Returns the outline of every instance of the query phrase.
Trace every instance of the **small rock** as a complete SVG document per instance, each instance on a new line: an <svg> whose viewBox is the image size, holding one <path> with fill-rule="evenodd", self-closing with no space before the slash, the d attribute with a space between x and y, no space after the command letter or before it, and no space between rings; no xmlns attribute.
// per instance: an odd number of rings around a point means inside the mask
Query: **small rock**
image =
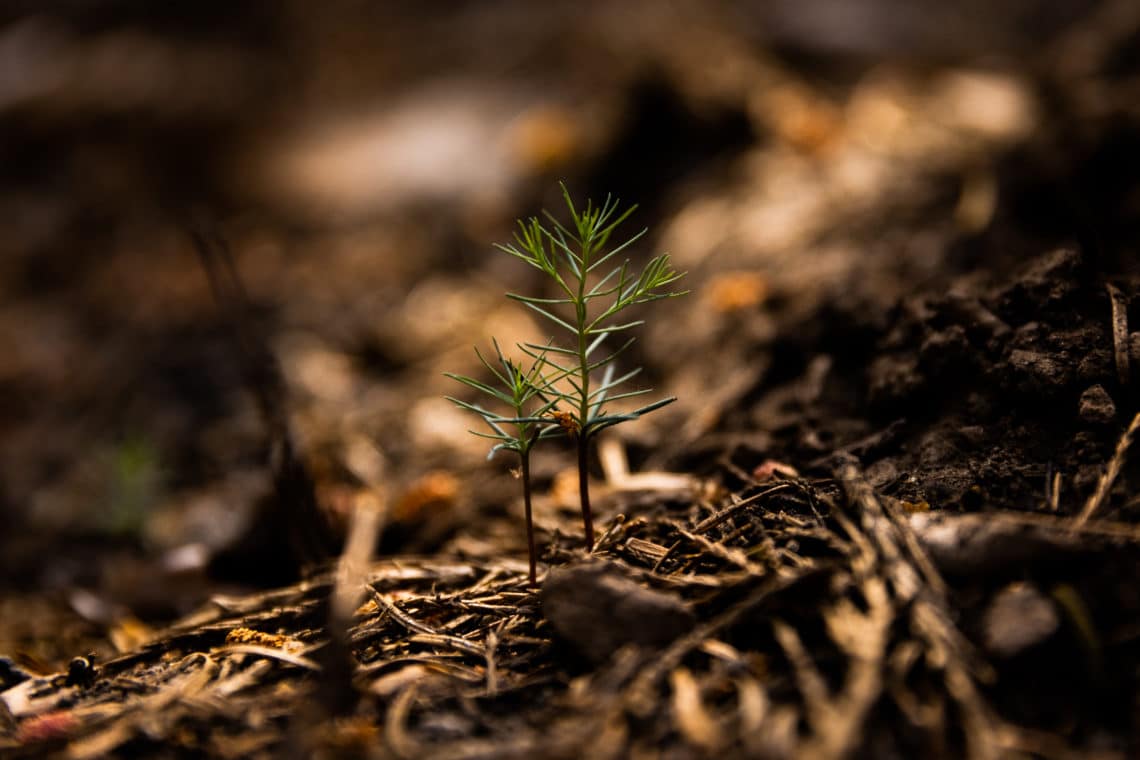
<svg viewBox="0 0 1140 760"><path fill-rule="evenodd" d="M966 450L976 449L982 446L987 439L987 432L985 427L980 425L965 425L957 428L954 432L954 436L961 449Z"/></svg>
<svg viewBox="0 0 1140 760"><path fill-rule="evenodd" d="M1017 386L1019 391L1038 397L1050 396L1069 383L1071 376L1070 368L1063 362L1052 356L1040 352L1016 349L1010 353L1009 364L1017 380Z"/></svg>
<svg viewBox="0 0 1140 760"><path fill-rule="evenodd" d="M957 323L966 327L968 331L975 334L979 333L984 334L987 338L1002 337L1010 332L1010 327L998 317L976 298L961 293L951 292L946 295L942 308L944 313Z"/></svg>
<svg viewBox="0 0 1140 760"><path fill-rule="evenodd" d="M757 482L767 482L776 478L794 479L799 477L799 473L795 468L788 464L771 459L767 459L753 469L752 476Z"/></svg>
<svg viewBox="0 0 1140 760"><path fill-rule="evenodd" d="M1084 422L1092 424L1109 424L1115 419L1116 411L1114 402L1102 385L1097 384L1090 387L1083 392L1079 401L1079 416Z"/></svg>
<svg viewBox="0 0 1140 760"><path fill-rule="evenodd" d="M1076 279L1077 273L1082 264L1081 254L1075 248L1059 248L1037 257L1024 268L1018 283L1025 287L1043 288L1054 287L1060 282L1067 283Z"/></svg>
<svg viewBox="0 0 1140 760"><path fill-rule="evenodd" d="M998 314L1015 326L1038 315L1044 310L1056 307L1078 288L1079 276L1083 263L1080 254L1075 249L1059 249L1034 259L1000 295L998 307Z"/></svg>
<svg viewBox="0 0 1140 760"><path fill-rule="evenodd" d="M913 398L926 382L926 378L919 371L917 362L913 356L884 355L876 358L868 368L868 401L874 407L892 407Z"/></svg>
<svg viewBox="0 0 1140 760"><path fill-rule="evenodd" d="M1056 632L1059 626L1059 616L1054 603L1031 584L1019 582L1011 584L1002 590L994 597L984 615L984 646L992 655L1004 658L1012 657L1046 640Z"/></svg>
<svg viewBox="0 0 1140 760"><path fill-rule="evenodd" d="M898 480L900 475L897 465L893 459L888 458L872 463L865 471L864 475L869 484L878 489L882 489Z"/></svg>
<svg viewBox="0 0 1140 760"><path fill-rule="evenodd" d="M919 355L922 366L929 373L933 374L959 368L969 362L972 349L968 339L966 329L959 325L952 325L942 330L928 335L920 347Z"/></svg>
<svg viewBox="0 0 1140 760"><path fill-rule="evenodd" d="M543 613L559 636L570 643L591 662L596 664L604 662L622 645L633 644L655 648L664 646L692 628L696 617L684 602L671 594L646 588L634 581L616 564L604 562L592 562L553 571L544 584L541 594Z"/></svg>
<svg viewBox="0 0 1140 760"><path fill-rule="evenodd" d="M1078 364L1077 377L1081 382L1094 383L1115 376L1113 353L1106 349L1094 349L1084 356Z"/></svg>

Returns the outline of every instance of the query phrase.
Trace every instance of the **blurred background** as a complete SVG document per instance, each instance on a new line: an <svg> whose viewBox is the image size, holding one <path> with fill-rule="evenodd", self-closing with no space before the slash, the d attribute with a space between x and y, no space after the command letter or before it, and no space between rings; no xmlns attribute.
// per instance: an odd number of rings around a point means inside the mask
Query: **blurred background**
<svg viewBox="0 0 1140 760"><path fill-rule="evenodd" d="M837 342L875 330L901 296L979 271L1001 274L1050 246L1077 241L1109 271L1133 271L1140 211L1140 5L1128 0L965 2L858 0L387 3L362 0L157 3L140 0L7 1L0 11L0 610L0 652L21 649L49 663L109 625L128 647L132 632L191 609L211 592L285 582L298 570L272 537L250 538L273 513L266 428L245 382L232 322L214 298L188 231L203 219L226 239L253 307L247 316L282 365L292 423L324 509L336 516L381 481L393 505L383 551L492 551L504 544L523 557L515 485L442 395L457 391L441 372L477 372L472 347L544 337L545 328L502 297L505 290L539 291L543 283L491 244L510 239L515 218L558 207L560 179L577 198L615 195L640 207L629 229L649 228L633 259L667 251L688 277L689 297L657 304L632 359L646 367L645 382L680 401L621 432L632 467L708 474L729 459L742 467L798 450L782 439L765 391L808 369L804 346L841 319L847 332L827 332ZM570 455L556 452L536 463L546 511L574 506L557 493ZM857 426L832 429L834 447L868 432Z"/></svg>

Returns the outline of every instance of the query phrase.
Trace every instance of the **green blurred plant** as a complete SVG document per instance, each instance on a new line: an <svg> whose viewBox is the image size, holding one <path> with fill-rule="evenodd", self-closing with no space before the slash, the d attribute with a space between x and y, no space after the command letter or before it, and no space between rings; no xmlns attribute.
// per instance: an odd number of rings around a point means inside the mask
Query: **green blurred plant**
<svg viewBox="0 0 1140 760"><path fill-rule="evenodd" d="M107 452L108 483L106 496L108 508L104 521L104 528L112 534L139 538L143 532L148 515L161 496L163 488L163 473L159 453L151 441L144 437L130 436L121 441L111 450Z"/></svg>

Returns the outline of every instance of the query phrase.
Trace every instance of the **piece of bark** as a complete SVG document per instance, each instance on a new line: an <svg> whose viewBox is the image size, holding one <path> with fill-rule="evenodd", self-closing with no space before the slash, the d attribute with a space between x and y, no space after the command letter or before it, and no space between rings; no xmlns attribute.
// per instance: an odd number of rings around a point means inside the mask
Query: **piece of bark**
<svg viewBox="0 0 1140 760"><path fill-rule="evenodd" d="M694 614L684 602L673 595L641 586L613 563L592 562L554 571L544 583L541 595L543 613L560 637L568 642L588 660L594 663L603 663L623 645L632 644L653 648L664 646L692 628L695 622Z"/></svg>
<svg viewBox="0 0 1140 760"><path fill-rule="evenodd" d="M1140 527L1120 522L1094 521L1074 526L1073 518L1049 514L1008 512L957 514L932 511L909 515L909 522L919 541L940 572L961 577L978 576L1011 571L1019 573L1036 564L1066 561L1077 557L1101 552L1110 547L1132 547L1140 544Z"/></svg>

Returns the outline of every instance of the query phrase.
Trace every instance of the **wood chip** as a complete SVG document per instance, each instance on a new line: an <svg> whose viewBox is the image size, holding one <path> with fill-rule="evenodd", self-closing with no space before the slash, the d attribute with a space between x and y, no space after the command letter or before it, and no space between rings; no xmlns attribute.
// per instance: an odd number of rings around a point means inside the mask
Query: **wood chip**
<svg viewBox="0 0 1140 760"><path fill-rule="evenodd" d="M682 667L674 670L670 675L670 683L673 697L671 706L679 731L689 743L707 752L712 752L717 745L720 732L718 726L703 705L699 686L690 671Z"/></svg>
<svg viewBox="0 0 1140 760"><path fill-rule="evenodd" d="M1123 292L1115 285L1108 283L1106 287L1111 303L1112 316L1111 321L1113 340L1113 347L1118 379L1122 387L1128 387L1130 380L1130 362L1127 305Z"/></svg>

